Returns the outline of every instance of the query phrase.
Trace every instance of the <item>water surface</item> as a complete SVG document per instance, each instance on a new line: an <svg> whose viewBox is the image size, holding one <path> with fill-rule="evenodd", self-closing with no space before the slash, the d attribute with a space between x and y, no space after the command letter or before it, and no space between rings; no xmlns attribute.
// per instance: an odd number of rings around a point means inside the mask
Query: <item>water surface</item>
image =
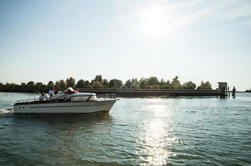
<svg viewBox="0 0 251 166"><path fill-rule="evenodd" d="M190 98L192 97L174 98L122 98L115 104L110 113L75 115L15 115L9 110L17 99L33 98L33 94L17 93L0 93L0 165L105 165L109 166L118 165L251 165L251 94L237 94L236 99L221 99L214 97Z"/></svg>

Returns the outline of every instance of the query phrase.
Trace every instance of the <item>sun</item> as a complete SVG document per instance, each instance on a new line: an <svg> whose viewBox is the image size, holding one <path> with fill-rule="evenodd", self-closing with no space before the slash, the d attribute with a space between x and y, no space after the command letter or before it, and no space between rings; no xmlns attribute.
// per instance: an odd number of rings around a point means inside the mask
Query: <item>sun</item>
<svg viewBox="0 0 251 166"><path fill-rule="evenodd" d="M152 6L150 7L145 9L140 12L139 17L139 29L141 33L148 37L160 37L164 35L169 31L170 31L170 27L168 27L168 22L172 21L171 20L171 19L167 14L161 7L157 6Z"/></svg>
<svg viewBox="0 0 251 166"><path fill-rule="evenodd" d="M150 7L152 8L147 8L142 11L140 15L139 24L140 29L143 34L150 37L156 37L161 35L165 33L165 29L166 25L165 26L166 19L164 14L161 9L162 8L156 7Z"/></svg>

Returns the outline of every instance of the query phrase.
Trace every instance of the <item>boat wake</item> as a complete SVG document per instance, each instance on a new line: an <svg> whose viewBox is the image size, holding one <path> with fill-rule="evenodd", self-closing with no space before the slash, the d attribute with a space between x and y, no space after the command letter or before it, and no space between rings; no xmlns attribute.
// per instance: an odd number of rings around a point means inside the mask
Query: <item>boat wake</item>
<svg viewBox="0 0 251 166"><path fill-rule="evenodd" d="M9 108L11 109L0 109L0 115L3 114L13 113L13 109Z"/></svg>

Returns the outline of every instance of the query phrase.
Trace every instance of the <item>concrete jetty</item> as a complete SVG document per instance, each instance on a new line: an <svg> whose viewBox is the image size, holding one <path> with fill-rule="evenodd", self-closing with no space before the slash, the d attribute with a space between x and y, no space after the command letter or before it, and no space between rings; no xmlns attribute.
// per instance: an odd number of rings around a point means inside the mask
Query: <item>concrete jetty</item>
<svg viewBox="0 0 251 166"><path fill-rule="evenodd" d="M79 88L81 89L77 89L81 92L90 92L98 94L105 94L114 93L118 96L121 97L137 97L156 96L225 96L225 92L221 90L210 90L204 89L206 90L200 89L201 90L183 89L142 89L138 90L124 89L87 89Z"/></svg>

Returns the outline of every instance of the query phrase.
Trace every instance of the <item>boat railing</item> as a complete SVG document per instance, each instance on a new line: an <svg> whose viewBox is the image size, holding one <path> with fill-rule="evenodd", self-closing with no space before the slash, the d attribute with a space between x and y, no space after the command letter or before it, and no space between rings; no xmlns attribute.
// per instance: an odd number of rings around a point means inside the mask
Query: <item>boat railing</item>
<svg viewBox="0 0 251 166"><path fill-rule="evenodd" d="M104 100L115 99L116 99L116 93L110 93L106 94L101 94L97 95L98 99ZM26 99L18 100L16 101L17 105L19 103L28 103L38 101L40 101L39 98L34 98L30 99ZM64 101L66 98L62 98L66 96L64 95L62 96L59 96L61 97L57 100L63 99ZM50 101L53 99L45 99L47 100L43 100L46 101ZM91 96L92 95L88 96L91 97ZM70 97L66 97L68 98Z"/></svg>

